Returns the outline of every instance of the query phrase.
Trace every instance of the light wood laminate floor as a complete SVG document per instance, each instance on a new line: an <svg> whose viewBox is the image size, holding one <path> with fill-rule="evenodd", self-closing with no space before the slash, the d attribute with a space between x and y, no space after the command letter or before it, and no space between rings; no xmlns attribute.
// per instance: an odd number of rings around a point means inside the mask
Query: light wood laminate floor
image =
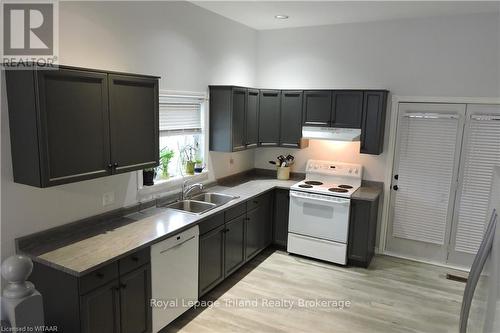
<svg viewBox="0 0 500 333"><path fill-rule="evenodd" d="M218 304L209 308L191 309L167 327L166 332L304 332L442 332L457 332L462 293L465 283L448 280L444 277L452 270L436 266L385 256L376 256L369 269L355 268L346 268L288 254L282 251L266 250L205 296L201 300L218 300ZM342 309L331 307L308 307L298 302L305 299L348 300L351 305ZM269 306L268 300L284 300L295 301L291 309ZM234 307L235 300L247 300L246 307Z"/></svg>

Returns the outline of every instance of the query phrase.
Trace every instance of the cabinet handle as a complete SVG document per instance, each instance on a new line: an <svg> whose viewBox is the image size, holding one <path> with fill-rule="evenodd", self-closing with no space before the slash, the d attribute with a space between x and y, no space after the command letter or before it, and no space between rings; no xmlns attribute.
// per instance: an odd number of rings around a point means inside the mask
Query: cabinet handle
<svg viewBox="0 0 500 333"><path fill-rule="evenodd" d="M318 122L310 121L306 121L305 124L308 125L328 125L328 122Z"/></svg>
<svg viewBox="0 0 500 333"><path fill-rule="evenodd" d="M108 164L107 168L108 166L108 169L110 169L114 166L111 164L112 163Z"/></svg>
<svg viewBox="0 0 500 333"><path fill-rule="evenodd" d="M121 285L120 283L120 288L122 289L126 289L127 287L127 285L122 283Z"/></svg>
<svg viewBox="0 0 500 333"><path fill-rule="evenodd" d="M118 163L115 162L113 165L115 168L118 167Z"/></svg>

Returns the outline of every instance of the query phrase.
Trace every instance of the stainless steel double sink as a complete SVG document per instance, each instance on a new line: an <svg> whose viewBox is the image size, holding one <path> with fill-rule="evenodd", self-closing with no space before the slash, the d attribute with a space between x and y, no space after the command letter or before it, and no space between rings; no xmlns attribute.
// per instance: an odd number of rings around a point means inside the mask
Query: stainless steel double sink
<svg viewBox="0 0 500 333"><path fill-rule="evenodd" d="M209 211L215 208L223 205L239 197L225 194L210 192L206 193L201 193L190 198L186 200L181 200L165 206L165 208L173 209L188 213L197 214L201 214Z"/></svg>

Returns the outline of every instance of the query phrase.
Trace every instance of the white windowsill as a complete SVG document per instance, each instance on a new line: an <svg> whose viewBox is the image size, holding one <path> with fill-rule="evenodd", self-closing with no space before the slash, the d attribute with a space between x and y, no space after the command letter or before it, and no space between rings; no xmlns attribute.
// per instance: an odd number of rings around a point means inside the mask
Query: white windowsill
<svg viewBox="0 0 500 333"><path fill-rule="evenodd" d="M155 184L151 186L143 186L142 170L138 172L138 193L140 196L161 194L178 190L180 191L180 188L185 180L196 181L202 182L203 181L208 180L209 173L207 169L202 172L197 174L192 175L178 176L167 179L161 180L155 180Z"/></svg>

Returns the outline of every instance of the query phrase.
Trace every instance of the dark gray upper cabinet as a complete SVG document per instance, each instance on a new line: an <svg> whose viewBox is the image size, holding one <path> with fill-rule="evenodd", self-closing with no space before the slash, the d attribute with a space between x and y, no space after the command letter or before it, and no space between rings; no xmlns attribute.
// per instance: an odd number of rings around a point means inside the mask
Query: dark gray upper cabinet
<svg viewBox="0 0 500 333"><path fill-rule="evenodd" d="M242 150L246 148L245 131L246 127L245 118L246 110L246 106L247 90L242 88L233 88L233 100L232 127L233 125L232 137L233 151Z"/></svg>
<svg viewBox="0 0 500 333"><path fill-rule="evenodd" d="M333 91L332 100L331 127L355 128L361 128L363 105L363 91L355 90L341 90L337 91Z"/></svg>
<svg viewBox="0 0 500 333"><path fill-rule="evenodd" d="M30 66L23 70L5 70L6 76L13 171L15 182L38 187L47 187L105 176L115 173L141 169L158 164L158 77L114 74L108 72L63 66L56 70L45 70ZM128 166L123 169L114 168L115 163ZM114 82L117 77L127 78L128 82L120 81Z"/></svg>
<svg viewBox="0 0 500 333"><path fill-rule="evenodd" d="M385 125L388 91L382 90L380 91L365 91L364 94L363 111L362 124L361 143L360 147L361 153L372 154L378 155L383 152Z"/></svg>
<svg viewBox="0 0 500 333"><path fill-rule="evenodd" d="M302 134L302 111L303 95L302 91L281 91L281 107L280 130L280 146L285 147L299 147Z"/></svg>
<svg viewBox="0 0 500 333"><path fill-rule="evenodd" d="M244 150L246 147L246 128L247 126L245 121L247 101L247 89L245 88L230 86L210 86L210 124L209 143L211 151L230 152Z"/></svg>
<svg viewBox="0 0 500 333"><path fill-rule="evenodd" d="M259 146L278 146L280 137L279 128L278 124L280 123L280 94L282 93L278 90L260 90L259 125Z"/></svg>
<svg viewBox="0 0 500 333"><path fill-rule="evenodd" d="M303 112L303 124L311 126L329 126L331 121L332 101L332 92L329 90L317 90L313 91L304 91Z"/></svg>
<svg viewBox="0 0 500 333"><path fill-rule="evenodd" d="M253 89L248 89L247 96L246 121L246 147L249 148L256 147L258 143L259 135L258 137L259 129L259 90Z"/></svg>
<svg viewBox="0 0 500 333"><path fill-rule="evenodd" d="M158 164L159 153L158 86L158 80L133 76L117 75L109 75L110 132L111 142L111 159L113 163L114 173L121 173L139 169L154 167Z"/></svg>

